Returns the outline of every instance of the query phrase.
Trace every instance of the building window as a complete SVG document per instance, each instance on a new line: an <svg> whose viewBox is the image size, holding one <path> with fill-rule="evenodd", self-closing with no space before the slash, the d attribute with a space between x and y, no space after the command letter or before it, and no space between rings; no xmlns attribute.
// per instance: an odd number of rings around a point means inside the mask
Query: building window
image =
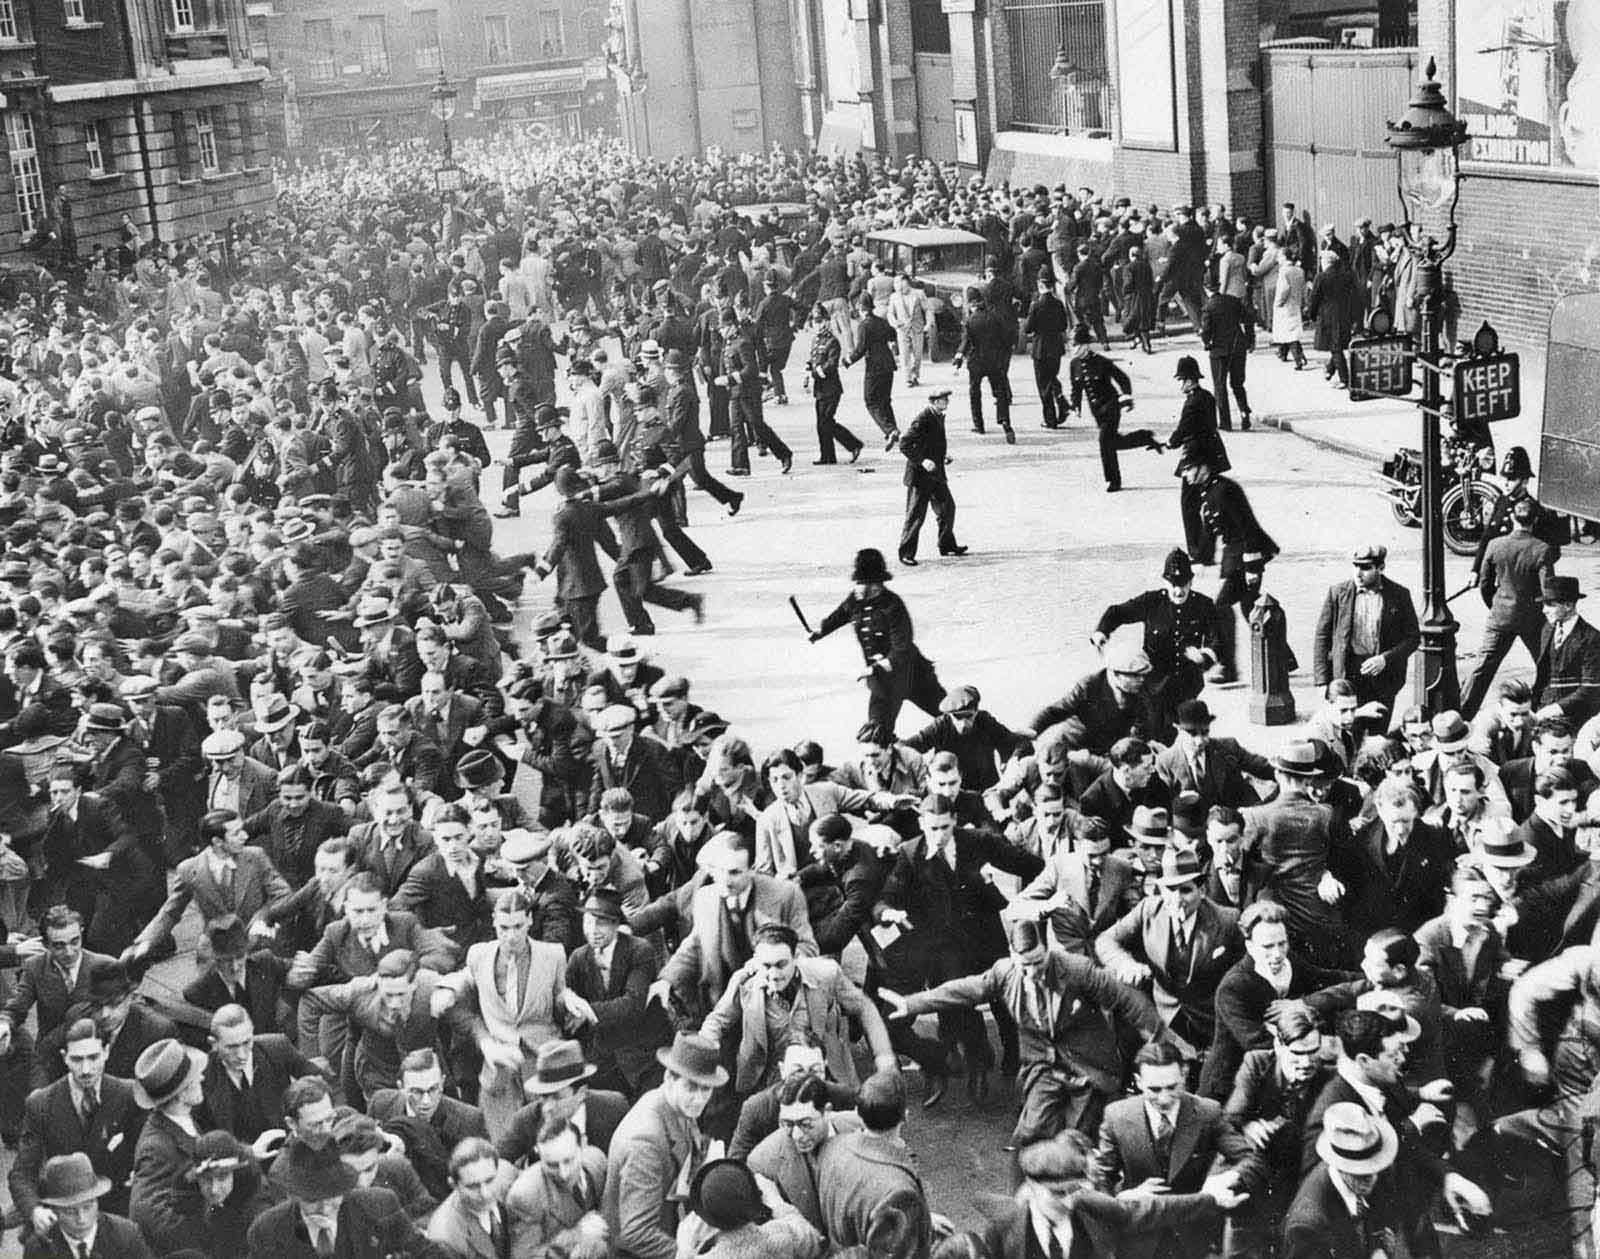
<svg viewBox="0 0 1600 1259"><path fill-rule="evenodd" d="M1108 127L1107 86L1107 41L1104 0L1005 0L1004 7L1012 102L1011 125L1020 129L1073 134L1104 130ZM1058 49L1065 49L1069 72L1064 78L1053 76Z"/></svg>
<svg viewBox="0 0 1600 1259"><path fill-rule="evenodd" d="M419 70L439 70L442 66L442 49L440 43L438 9L419 9L410 13L411 39L415 67Z"/></svg>
<svg viewBox="0 0 1600 1259"><path fill-rule="evenodd" d="M484 18L486 53L486 62L492 65L505 63L511 61L509 18L504 15L491 15Z"/></svg>
<svg viewBox="0 0 1600 1259"><path fill-rule="evenodd" d="M92 177L103 176L114 172L115 168L112 153L112 136L109 120L99 119L84 123L84 140L88 174Z"/></svg>
<svg viewBox="0 0 1600 1259"><path fill-rule="evenodd" d="M84 0L64 0L64 15L68 26L87 24L87 18Z"/></svg>
<svg viewBox="0 0 1600 1259"><path fill-rule="evenodd" d="M558 57L564 55L564 42L562 30L561 14L559 10L546 9L539 12L537 16L537 25L538 44L542 57Z"/></svg>
<svg viewBox="0 0 1600 1259"><path fill-rule="evenodd" d="M18 42L20 38L16 17L16 13L13 0L0 0L0 42Z"/></svg>
<svg viewBox="0 0 1600 1259"><path fill-rule="evenodd" d="M192 0L171 0L171 10L174 30L182 32L192 31L196 29L195 12L195 6Z"/></svg>
<svg viewBox="0 0 1600 1259"><path fill-rule="evenodd" d="M201 171L205 174L217 174L221 170L214 112L211 108L203 108L195 111L194 124L196 153Z"/></svg>
<svg viewBox="0 0 1600 1259"><path fill-rule="evenodd" d="M335 77L336 69L333 44L334 38L333 23L331 19L319 18L304 20L305 73L308 79L314 81L328 81Z"/></svg>
<svg viewBox="0 0 1600 1259"><path fill-rule="evenodd" d="M24 232L32 232L45 213L45 193L38 153L33 119L27 113L14 112L5 114L5 129L21 227Z"/></svg>
<svg viewBox="0 0 1600 1259"><path fill-rule="evenodd" d="M357 42L361 68L364 73L372 75L387 75L390 70L386 33L386 18L381 15L362 15L357 17Z"/></svg>

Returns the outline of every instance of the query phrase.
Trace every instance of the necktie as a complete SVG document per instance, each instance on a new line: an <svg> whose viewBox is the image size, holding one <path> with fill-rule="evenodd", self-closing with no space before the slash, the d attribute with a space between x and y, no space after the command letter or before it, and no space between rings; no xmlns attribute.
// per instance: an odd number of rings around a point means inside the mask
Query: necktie
<svg viewBox="0 0 1600 1259"><path fill-rule="evenodd" d="M1088 863L1086 892L1087 896L1087 908L1092 915L1097 905L1101 873L1101 862L1097 859Z"/></svg>
<svg viewBox="0 0 1600 1259"><path fill-rule="evenodd" d="M1202 751L1196 751L1193 760L1193 767L1197 787L1205 784L1206 769L1206 754Z"/></svg>
<svg viewBox="0 0 1600 1259"><path fill-rule="evenodd" d="M72 1247L75 1253L76 1259L90 1259L90 1251L88 1246L81 1241L73 1242Z"/></svg>
<svg viewBox="0 0 1600 1259"><path fill-rule="evenodd" d="M1170 1157L1173 1129L1172 1121L1165 1112L1157 1112L1154 1130L1154 1144L1161 1163L1164 1169Z"/></svg>
<svg viewBox="0 0 1600 1259"><path fill-rule="evenodd" d="M98 1098L94 1092L87 1092L83 1095L81 1108L80 1112L83 1126L87 1130L91 1125L98 1106Z"/></svg>
<svg viewBox="0 0 1600 1259"><path fill-rule="evenodd" d="M220 888L225 898L231 903L233 899L235 878L235 868L231 863L222 867L219 880Z"/></svg>
<svg viewBox="0 0 1600 1259"><path fill-rule="evenodd" d="M1066 1259L1061 1239L1058 1234L1052 1231L1050 1239L1050 1259Z"/></svg>
<svg viewBox="0 0 1600 1259"><path fill-rule="evenodd" d="M315 1231L313 1242L316 1253L324 1259L331 1259L335 1252L333 1235L329 1229L319 1227Z"/></svg>

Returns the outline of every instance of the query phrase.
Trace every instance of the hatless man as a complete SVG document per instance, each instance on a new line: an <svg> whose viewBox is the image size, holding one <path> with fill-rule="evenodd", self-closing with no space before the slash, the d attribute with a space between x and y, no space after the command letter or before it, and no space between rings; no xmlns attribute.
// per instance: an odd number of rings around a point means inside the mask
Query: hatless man
<svg viewBox="0 0 1600 1259"><path fill-rule="evenodd" d="M778 1129L764 1137L749 1154L746 1162L752 1172L772 1185L820 1233L826 1234L826 1221L821 1210L819 1168L824 1148L838 1134L861 1130L860 1119L852 1112L834 1113L828 1083L812 1073L799 1073L782 1082L778 1092Z"/></svg>
<svg viewBox="0 0 1600 1259"><path fill-rule="evenodd" d="M575 1248L583 1239L604 1244L606 1224L599 1211L604 1195L607 1173L607 1155L601 1148L585 1143L569 1119L552 1115L541 1117L535 1139L534 1159L519 1173L506 1194L505 1205L515 1240L515 1254L521 1255L536 1247Z"/></svg>
<svg viewBox="0 0 1600 1259"><path fill-rule="evenodd" d="M1532 659L1537 662L1544 623L1540 604L1545 577L1552 575L1559 553L1546 541L1535 535L1534 528L1542 509L1533 498L1522 498L1511 506L1513 528L1511 534L1490 539L1476 573L1479 593L1489 611L1477 663L1463 688L1461 711L1469 720L1476 715L1501 664L1514 642L1520 638Z"/></svg>

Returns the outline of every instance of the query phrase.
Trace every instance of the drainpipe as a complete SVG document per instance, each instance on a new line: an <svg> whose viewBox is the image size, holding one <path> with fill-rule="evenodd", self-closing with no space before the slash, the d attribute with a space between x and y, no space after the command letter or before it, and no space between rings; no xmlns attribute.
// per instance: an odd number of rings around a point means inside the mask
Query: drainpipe
<svg viewBox="0 0 1600 1259"><path fill-rule="evenodd" d="M700 114L701 110L698 73L694 34L692 0L681 0L679 25L684 34L687 57L687 83L691 96L691 115L694 152L703 154L703 140Z"/></svg>
<svg viewBox="0 0 1600 1259"><path fill-rule="evenodd" d="M142 94L135 94L133 110L136 134L139 148L146 203L152 240L159 244L161 236L157 202L154 189L147 119L148 101ZM137 55L135 50L132 26L128 10L129 5L142 0L128 0L128 3L117 3L110 6L116 14L120 33L126 52L125 69L130 79L138 79Z"/></svg>

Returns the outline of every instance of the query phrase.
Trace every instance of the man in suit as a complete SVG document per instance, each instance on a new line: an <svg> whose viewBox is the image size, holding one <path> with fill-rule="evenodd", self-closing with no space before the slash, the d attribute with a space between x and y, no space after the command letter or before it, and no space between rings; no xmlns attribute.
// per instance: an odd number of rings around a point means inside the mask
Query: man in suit
<svg viewBox="0 0 1600 1259"><path fill-rule="evenodd" d="M969 286L966 291L967 313L953 365L959 371L965 363L969 377L969 404L973 432L984 433L982 384L988 380L994 397L997 423L1004 433L1008 444L1016 444L1010 416L1012 393L1009 381L1009 366L1016 342L1015 313L995 311L981 289Z"/></svg>
<svg viewBox="0 0 1600 1259"><path fill-rule="evenodd" d="M899 806L904 799L889 792L864 791L826 780L805 781L801 759L789 748L780 748L768 755L761 765L761 776L775 797L756 819L757 872L792 879L821 856L812 842L814 824L822 818L850 814L859 817Z"/></svg>
<svg viewBox="0 0 1600 1259"><path fill-rule="evenodd" d="M700 1027L700 1036L720 1045L736 1021L740 1032L734 1085L736 1093L747 1096L777 1080L782 1050L773 1042L786 1043L796 1030L805 1029L821 1041L832 1078L852 1088L858 1081L851 1045L852 1027L858 1024L873 1053L877 1071L898 1071L898 1060L877 1007L843 974L836 960L812 957L797 958L798 936L793 929L779 922L756 927L752 938L753 954L749 963L733 974L717 1003Z"/></svg>
<svg viewBox="0 0 1600 1259"><path fill-rule="evenodd" d="M470 816L458 802L441 807L432 816L430 830L434 849L410 867L401 886L389 902L393 909L413 913L424 928L440 932L460 949L488 938L490 931L485 869L470 843Z"/></svg>
<svg viewBox="0 0 1600 1259"><path fill-rule="evenodd" d="M1204 700L1194 699L1176 705L1177 735L1170 746L1156 754L1155 774L1167 783L1174 798L1179 792L1195 792L1206 809L1218 804L1240 808L1259 803L1259 793L1248 779L1271 781L1274 777L1270 760L1243 747L1234 739L1213 737L1211 731L1214 718Z"/></svg>
<svg viewBox="0 0 1600 1259"><path fill-rule="evenodd" d="M252 951L243 923L235 922L214 926L196 942L195 961L202 969L200 975L183 988L183 1000L198 1009L213 1013L228 1004L243 1005L250 1014L253 1025L265 1032L278 1032L287 1026L288 1008L283 998L283 982L289 966L286 960L262 947Z"/></svg>
<svg viewBox="0 0 1600 1259"><path fill-rule="evenodd" d="M382 594L362 596L357 603L353 624L360 633L360 651L366 662L366 678L370 681L374 698L383 703L401 703L418 691L423 670L412 630L398 623L399 612L391 598Z"/></svg>
<svg viewBox="0 0 1600 1259"><path fill-rule="evenodd" d="M1384 575L1387 552L1383 546L1363 545L1353 551L1354 577L1331 587L1326 594L1316 628L1314 650L1314 682L1320 689L1335 679L1348 679L1355 688L1358 703L1380 702L1392 713L1394 700L1405 683L1409 659L1420 643L1420 631L1410 592Z"/></svg>
<svg viewBox="0 0 1600 1259"><path fill-rule="evenodd" d="M375 972L380 958L392 948L408 949L416 955L419 966L445 975L454 969L460 952L439 933L424 929L412 914L389 910L382 883L374 872L363 870L353 874L343 888L343 916L327 925L321 938L308 955L295 959L285 983L288 988L300 991L318 984L336 983Z"/></svg>
<svg viewBox="0 0 1600 1259"><path fill-rule="evenodd" d="M1184 1085L1184 1060L1177 1046L1154 1042L1141 1048L1134 1059L1139 1096L1114 1102L1106 1108L1094 1161L1094 1181L1103 1192L1116 1193L1158 1181L1161 1191L1181 1194L1201 1192L1214 1160L1222 1160L1240 1178L1259 1174L1256 1155L1240 1133L1225 1118L1219 1103L1189 1094ZM1214 1245L1215 1224L1207 1222L1144 1238L1123 1249L1129 1256L1201 1255Z"/></svg>
<svg viewBox="0 0 1600 1259"><path fill-rule="evenodd" d="M38 1235L47 1234L57 1221L49 1205L41 1201L38 1184L41 1169L54 1157L80 1151L88 1157L96 1173L110 1182L107 1209L126 1216L128 1208L127 1185L133 1169L133 1157L146 1114L135 1103L129 1081L105 1075L106 1050L94 1021L80 1018L66 1032L63 1055L67 1070L66 1077L28 1095L21 1141L7 1179L13 1202L25 1223L25 1231Z"/></svg>
<svg viewBox="0 0 1600 1259"><path fill-rule="evenodd" d="M1401 1223L1397 1210L1394 1170L1400 1140L1392 1124L1355 1103L1344 1102L1330 1108L1317 1146L1318 1164L1304 1179L1284 1216L1281 1254L1284 1259L1370 1259L1374 1254L1394 1254L1394 1237L1389 1231Z"/></svg>
<svg viewBox="0 0 1600 1259"><path fill-rule="evenodd" d="M1010 954L979 974L951 980L931 990L906 997L880 989L895 1017L914 1017L928 1012L987 1003L1008 1010L1019 1028L1021 1109L1012 1136L1012 1146L1021 1146L1066 1129L1092 1130L1107 1100L1120 1092L1124 1070L1119 1048L1110 1030L1112 1016L1147 1039L1168 1037L1152 1002L1136 989L1124 985L1086 959L1045 945L1037 921L1016 918L1008 926Z"/></svg>
<svg viewBox="0 0 1600 1259"><path fill-rule="evenodd" d="M437 746L442 756L442 768L435 789L449 799L460 793L454 779L455 763L469 747L465 740L466 733L483 723L483 705L479 699L450 689L442 673L430 671L423 674L418 695L405 702L419 739Z"/></svg>
<svg viewBox="0 0 1600 1259"><path fill-rule="evenodd" d="M290 1082L322 1073L286 1036L274 1033L257 1034L248 1012L241 1005L224 1006L211 1017L210 1047L202 1077L203 1113L207 1127L224 1129L248 1145L264 1132L284 1127L284 1094Z"/></svg>
<svg viewBox="0 0 1600 1259"><path fill-rule="evenodd" d="M355 1046L348 1066L361 1096L371 1100L381 1091L399 1088L403 1061L416 1051L440 1048L439 1028L430 1008L438 977L435 972L418 969L416 958L408 949L393 949L382 956L374 973L339 984L311 988L301 995L298 1012L300 1044L316 1048L333 1070L342 1071L346 1045Z"/></svg>
<svg viewBox="0 0 1600 1259"><path fill-rule="evenodd" d="M1223 976L1244 951L1236 911L1223 909L1204 898L1204 871L1194 853L1169 846L1162 858L1161 897L1145 899L1093 942L1098 960L1123 982L1135 986L1151 982L1156 1006L1168 1028L1195 1047L1211 1044L1215 1028L1214 995Z"/></svg>
<svg viewBox="0 0 1600 1259"><path fill-rule="evenodd" d="M272 1164L271 1181L285 1198L258 1216L250 1226L247 1239L249 1259L384 1259L395 1254L419 1259L440 1259L446 1252L421 1236L396 1196L389 1190L357 1187L357 1174L344 1164L333 1147L317 1150L292 1141Z"/></svg>
<svg viewBox="0 0 1600 1259"><path fill-rule="evenodd" d="M1414 934L1419 947L1418 968L1431 973L1439 996L1441 1015L1448 1020L1448 1032L1442 1036L1447 1076L1457 1087L1457 1097L1479 1109L1498 1044L1509 986L1503 970L1509 958L1501 932L1494 922L1501 900L1479 867L1465 864L1454 871L1445 912L1419 927Z"/></svg>
<svg viewBox="0 0 1600 1259"><path fill-rule="evenodd" d="M503 1137L523 1100L523 1085L534 1069L536 1047L556 1038L574 1020L592 1021L592 1010L565 986L566 955L560 945L530 939L533 904L522 888L503 893L492 914L496 940L469 946L463 968L445 978L440 985L453 1027L481 1049L480 1101L492 1139Z"/></svg>
<svg viewBox="0 0 1600 1259"><path fill-rule="evenodd" d="M508 1131L496 1142L502 1158L510 1163L521 1164L536 1154L537 1134L549 1120L556 1120L575 1129L581 1143L607 1154L614 1132L631 1107L628 1098L620 1092L591 1087L597 1069L587 1062L576 1040L553 1040L540 1047L535 1055L533 1071L523 1086L528 1103L517 1112Z"/></svg>
<svg viewBox="0 0 1600 1259"><path fill-rule="evenodd" d="M1064 396L1059 376L1062 358L1066 355L1065 335L1072 323L1065 306L1055 292L1055 276L1048 270L1041 270L1037 282L1038 293L1028 313L1023 330L1030 338L1029 351L1042 408L1042 425L1046 428L1058 428L1064 423Z"/></svg>
<svg viewBox="0 0 1600 1259"><path fill-rule="evenodd" d="M1069 819L1071 846L1059 846L1046 862L1044 870L1020 891L1017 904L1047 919L1053 944L1064 951L1089 957L1093 938L1112 926L1142 898L1142 874L1125 852L1112 852L1112 830L1102 818L1080 815Z"/></svg>
<svg viewBox="0 0 1600 1259"><path fill-rule="evenodd" d="M350 839L357 852L359 868L376 875L386 896L394 897L415 867L436 849L432 833L415 821L410 791L391 780L381 784L368 797L368 808L375 821L355 825L350 832Z"/></svg>
<svg viewBox="0 0 1600 1259"><path fill-rule="evenodd" d="M207 735L201 743L201 752L209 769L203 806L205 810L229 809L242 818L256 816L276 798L278 779L275 770L245 755L245 734L235 729L223 729Z"/></svg>
<svg viewBox="0 0 1600 1259"><path fill-rule="evenodd" d="M690 928L650 989L652 997L665 1001L669 992L687 1009L710 1013L738 971L752 960L756 931L771 921L793 929L801 956L815 957L817 950L802 892L794 883L754 873L754 841L749 835L728 831L716 835L700 850L699 861L708 874L708 882L694 891L691 902Z"/></svg>
<svg viewBox="0 0 1600 1259"><path fill-rule="evenodd" d="M354 759L354 765L359 771L375 765L391 769L405 787L419 794L436 794L441 790L449 790L444 756L440 748L417 728L411 710L395 701L380 710L377 716L375 742L368 752Z"/></svg>
<svg viewBox="0 0 1600 1259"><path fill-rule="evenodd" d="M864 1081L858 1095L857 1113L863 1124L860 1131L838 1134L824 1145L817 1167L817 1184L820 1213L825 1222L824 1235L840 1250L866 1243L871 1223L884 1202L893 1198L921 1219L910 1229L915 1236L928 1237L931 1233L928 1204L915 1156L903 1135L906 1100L904 1083L898 1072L878 1072Z"/></svg>
<svg viewBox="0 0 1600 1259"><path fill-rule="evenodd" d="M207 846L203 852L180 863L176 871L173 889L156 917L145 927L128 951L131 959L144 958L168 938L192 901L199 911L203 931L218 923L241 922L252 928L264 925L261 915L269 908L281 906L290 896L292 890L261 849L247 846L245 826L236 812L218 809L204 814L200 824L200 837Z"/></svg>
<svg viewBox="0 0 1600 1259"><path fill-rule="evenodd" d="M748 1155L747 1164L752 1172L772 1183L783 1197L820 1233L826 1234L826 1222L821 1209L818 1174L824 1147L838 1134L861 1130L860 1119L852 1113L836 1114L832 1107L828 1083L812 1073L800 1073L782 1082L777 1095L779 1128L765 1136Z"/></svg>
<svg viewBox="0 0 1600 1259"><path fill-rule="evenodd" d="M44 1165L35 1188L40 1205L36 1210L48 1212L53 1219L49 1228L34 1231L24 1240L24 1259L151 1259L152 1252L136 1225L121 1215L100 1209L99 1200L112 1192L112 1182L95 1167L85 1153L75 1152L51 1157Z"/></svg>
<svg viewBox="0 0 1600 1259"><path fill-rule="evenodd" d="M90 968L88 988L83 1002L69 1007L62 1023L39 1039L32 1074L32 1085L39 1088L59 1078L64 1070L64 1037L69 1025L81 1018L90 1018L96 1025L107 1053L106 1072L121 1078L131 1078L137 1058L148 1045L177 1034L175 1024L152 1006L135 1000L136 984L123 963L113 960L94 963Z"/></svg>
<svg viewBox="0 0 1600 1259"><path fill-rule="evenodd" d="M603 1199L607 1170L606 1151L584 1141L572 1124L553 1115L540 1117L534 1137L533 1157L513 1182L504 1199L513 1235L513 1259L532 1259L548 1245L565 1254L563 1247L577 1248L582 1239L599 1237L604 1245L606 1224L598 1209Z"/></svg>
<svg viewBox="0 0 1600 1259"><path fill-rule="evenodd" d="M1075 1130L1023 1148L1017 1159L1023 1184L1014 1201L1007 1202L984 1231L988 1254L995 1259L1081 1259L1083 1255L1119 1259L1147 1252L1149 1243L1178 1229L1212 1229L1223 1211L1236 1207L1244 1197L1233 1188L1231 1172L1206 1179L1199 1193L1147 1195L1113 1198L1097 1191L1092 1181L1092 1145L1090 1137Z"/></svg>
<svg viewBox="0 0 1600 1259"><path fill-rule="evenodd" d="M1545 578L1551 575L1559 553L1533 531L1541 509L1532 498L1522 498L1512 506L1513 533L1490 540L1477 571L1479 592L1489 611L1478 661L1462 692L1461 713L1470 720L1476 715L1500 666L1515 641L1521 638L1531 657L1537 663L1544 626L1540 605Z"/></svg>
<svg viewBox="0 0 1600 1259"><path fill-rule="evenodd" d="M582 908L582 926L585 942L566 961L567 988L586 1001L595 1014L595 1022L579 1033L603 1086L637 1097L656 1082L655 1050L670 1041L668 1025L648 1006L648 992L659 971L656 949L647 942L620 930L625 918L620 896L612 889L601 887L591 891Z"/></svg>
<svg viewBox="0 0 1600 1259"><path fill-rule="evenodd" d="M1557 768L1534 779L1533 814L1512 834L1535 854L1535 860L1520 876L1519 883L1526 889L1575 872L1585 866L1585 856L1577 847L1575 826L1580 798L1576 776L1566 769Z"/></svg>
<svg viewBox="0 0 1600 1259"><path fill-rule="evenodd" d="M368 1114L404 1142L406 1152L427 1190L442 1200L450 1193L453 1174L452 1154L464 1140L475 1138L487 1141L488 1130L482 1110L444 1094L445 1077L439 1055L431 1047L413 1051L401 1062L398 1088L379 1089L369 1096Z"/></svg>
<svg viewBox="0 0 1600 1259"><path fill-rule="evenodd" d="M47 905L66 904L84 919L86 939L98 950L120 953L136 932L146 891L161 888L153 861L130 822L109 800L84 789L88 769L73 762L59 760L48 772L50 815L35 856L42 856L45 869L41 902Z"/></svg>
<svg viewBox="0 0 1600 1259"><path fill-rule="evenodd" d="M602 546L610 553L617 553L617 543L610 526L595 504L586 500L590 486L576 469L563 467L555 475L555 489L561 500L553 516L551 543L535 570L541 581L553 570L558 572L557 606L571 622L573 631L581 643L596 650L604 650L604 638L600 631L597 612L598 599L607 586L595 551Z"/></svg>
<svg viewBox="0 0 1600 1259"><path fill-rule="evenodd" d="M677 1252L675 1237L685 1196L676 1187L688 1185L708 1152L698 1121L714 1091L728 1082L728 1073L718 1064L718 1047L693 1034L679 1033L671 1047L657 1052L664 1071L663 1083L642 1096L615 1131L609 1152L602 1209L618 1259L673 1259Z"/></svg>
<svg viewBox="0 0 1600 1259"><path fill-rule="evenodd" d="M625 788L632 796L635 811L654 821L663 820L671 810L673 798L682 785L678 763L670 753L653 739L640 737L637 729L638 713L630 704L614 703L603 709L599 716L597 735L592 751L593 771L586 813L600 813L604 792L617 787Z"/></svg>
<svg viewBox="0 0 1600 1259"><path fill-rule="evenodd" d="M84 949L83 919L78 911L59 904L47 909L40 922L45 951L24 961L18 970L15 986L0 1013L0 1056L22 1055L25 1060L32 1057L34 1041L24 1026L30 1010L35 1012L39 1036L46 1036L63 1022L68 1010L87 999L91 972L96 964L116 960Z"/></svg>
<svg viewBox="0 0 1600 1259"><path fill-rule="evenodd" d="M1586 796L1594 782L1594 775L1585 762L1574 758L1575 728L1564 715L1536 719L1533 729L1529 754L1507 762L1500 767L1498 777L1514 821L1521 825L1533 814L1535 802L1534 785L1538 778L1556 769L1567 772Z"/></svg>
<svg viewBox="0 0 1600 1259"><path fill-rule="evenodd" d="M1330 870L1344 887L1338 904L1347 929L1347 949L1354 954L1374 932L1391 925L1410 933L1443 910L1444 898L1455 856L1449 834L1420 820L1415 788L1400 779L1386 778L1373 793L1376 816L1354 831L1350 845L1330 854Z"/></svg>
<svg viewBox="0 0 1600 1259"><path fill-rule="evenodd" d="M847 345L842 367L848 368L865 358L863 381L865 407L869 416L885 436L885 450L892 450L901 435L893 412L892 393L896 368L896 333L887 320L878 314L870 293L863 293L859 303L861 318L855 329L853 349ZM841 298L840 311L847 314ZM848 328L848 317L843 321Z"/></svg>
<svg viewBox="0 0 1600 1259"><path fill-rule="evenodd" d="M1325 970L1291 954L1288 939L1288 917L1282 906L1272 901L1257 901L1244 910L1238 922L1246 954L1225 973L1215 992L1216 1027L1200 1078L1199 1094L1220 1101L1227 1099L1241 1062L1251 1052L1271 1047L1271 1007L1355 978L1351 972Z"/></svg>
<svg viewBox="0 0 1600 1259"><path fill-rule="evenodd" d="M945 420L952 391L947 386L930 390L927 406L917 414L905 431L900 442L900 452L907 460L902 478L907 491L904 520L898 547L898 557L902 565L915 566L919 538L929 505L934 509L939 555L960 557L969 549L957 543L954 532L955 502L949 490Z"/></svg>
<svg viewBox="0 0 1600 1259"><path fill-rule="evenodd" d="M1577 615L1577 603L1583 596L1575 577L1549 574L1541 587L1541 602L1546 622L1536 659L1536 675L1533 689L1536 715L1541 718L1563 715L1576 729L1600 710L1600 632Z"/></svg>
<svg viewBox="0 0 1600 1259"><path fill-rule="evenodd" d="M1270 1252L1281 1232L1284 1215L1300 1183L1300 1156L1303 1126L1312 1103L1333 1073L1322 1059L1323 1036L1314 1014L1296 1001L1282 1004L1268 1021L1269 1047L1247 1051L1237 1066L1223 1114L1257 1153L1259 1174L1245 1185L1251 1200L1230 1217L1223 1253L1232 1257Z"/></svg>

